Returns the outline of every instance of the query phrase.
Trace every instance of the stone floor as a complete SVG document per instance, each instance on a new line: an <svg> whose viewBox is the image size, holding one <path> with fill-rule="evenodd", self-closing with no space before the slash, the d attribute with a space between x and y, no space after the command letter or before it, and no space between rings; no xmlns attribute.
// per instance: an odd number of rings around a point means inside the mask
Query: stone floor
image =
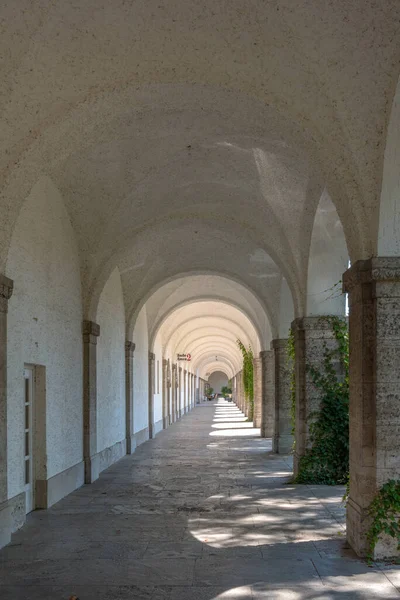
<svg viewBox="0 0 400 600"><path fill-rule="evenodd" d="M177 423L102 474L99 482L82 488L47 511L37 511L30 516L25 527L14 536L12 544L0 552L0 600L66 600L74 593L82 600L223 600L227 599L310 600L400 599L400 568L375 564L371 569L346 547L344 532L344 510L340 503L343 489L321 486L294 486L289 484L290 458L270 454L270 441L262 440L234 405L221 400L216 404L201 405Z"/></svg>

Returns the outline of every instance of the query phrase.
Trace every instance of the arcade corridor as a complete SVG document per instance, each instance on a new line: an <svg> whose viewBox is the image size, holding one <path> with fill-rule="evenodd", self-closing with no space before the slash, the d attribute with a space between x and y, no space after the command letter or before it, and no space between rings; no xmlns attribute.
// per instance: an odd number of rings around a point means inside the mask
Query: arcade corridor
<svg viewBox="0 0 400 600"><path fill-rule="evenodd" d="M66 600L74 593L82 600L223 600L227 599L310 600L400 599L400 571L397 567L374 565L371 569L346 547L344 532L344 510L340 501L343 491L341 487L291 486L288 482L291 470L290 457L269 453L272 441L262 438L233 403L220 401L199 405L175 424L102 473L99 480L76 491L46 511L36 511L29 516L26 525L14 535L12 544L0 551L0 596L2 600Z"/></svg>

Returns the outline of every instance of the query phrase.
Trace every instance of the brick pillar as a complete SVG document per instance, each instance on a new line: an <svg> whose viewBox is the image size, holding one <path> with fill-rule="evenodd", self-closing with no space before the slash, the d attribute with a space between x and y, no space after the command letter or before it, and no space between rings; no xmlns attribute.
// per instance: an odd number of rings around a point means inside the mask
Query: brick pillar
<svg viewBox="0 0 400 600"><path fill-rule="evenodd" d="M148 409L148 415L149 437L151 440L154 436L154 403L155 381L155 354L149 351L148 356L148 371L149 381L148 388L149 392Z"/></svg>
<svg viewBox="0 0 400 600"><path fill-rule="evenodd" d="M319 410L321 398L321 391L314 386L311 377L306 368L308 364L318 369L323 366L324 352L324 344L330 350L338 346L330 323L321 316L298 318L291 322L295 340L295 363L296 397L295 436L296 443L294 457L294 475L298 475L299 465L299 460L310 446L309 425L310 414ZM338 359L337 364L338 374L340 370L340 364Z"/></svg>
<svg viewBox="0 0 400 600"><path fill-rule="evenodd" d="M261 427L262 396L262 369L261 358L257 357L258 358L253 358L253 384L254 400L253 423L254 427L258 428Z"/></svg>
<svg viewBox="0 0 400 600"><path fill-rule="evenodd" d="M85 483L91 483L99 478L99 458L97 452L97 339L100 334L100 326L92 321L83 321L83 394L84 416L84 452L85 474Z"/></svg>
<svg viewBox="0 0 400 600"><path fill-rule="evenodd" d="M260 352L262 384L262 394L261 417L261 437L272 438L274 431L274 407L275 403L274 384L274 361L273 350Z"/></svg>
<svg viewBox="0 0 400 600"><path fill-rule="evenodd" d="M134 436L134 407L133 384L133 365L135 345L133 342L127 340L125 343L125 374L126 406L126 440L127 454L133 454L136 447L136 442Z"/></svg>
<svg viewBox="0 0 400 600"><path fill-rule="evenodd" d="M370 525L367 510L378 489L388 480L400 478L400 288L400 257L383 258L377 258L357 262L343 275L343 289L349 293L350 387L350 494L347 506L347 536L349 544L361 556L365 556L367 549L366 534ZM398 555L396 545L391 538L380 541L376 547L375 558Z"/></svg>
<svg viewBox="0 0 400 600"><path fill-rule="evenodd" d="M287 454L291 452L293 445L292 423L291 410L291 367L287 353L287 339L276 339L272 341L272 345L274 356L274 368L275 382L274 386L275 404L275 429L273 441L273 451L280 454Z"/></svg>

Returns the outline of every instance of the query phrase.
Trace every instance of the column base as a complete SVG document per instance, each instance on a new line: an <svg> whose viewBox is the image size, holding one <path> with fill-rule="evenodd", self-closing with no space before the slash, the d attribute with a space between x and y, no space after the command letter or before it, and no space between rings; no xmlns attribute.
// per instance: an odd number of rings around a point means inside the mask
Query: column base
<svg viewBox="0 0 400 600"><path fill-rule="evenodd" d="M162 419L154 423L153 428L153 437L155 437L159 432L163 430L163 421Z"/></svg>
<svg viewBox="0 0 400 600"><path fill-rule="evenodd" d="M347 502L346 518L347 524L347 541L356 554L361 557L367 557L369 549L367 538L367 534L371 524L371 519L366 509L361 507L350 497ZM398 549L396 540L388 535L383 534L376 545L373 554L373 559L377 560L394 558L400 556L400 552Z"/></svg>
<svg viewBox="0 0 400 600"><path fill-rule="evenodd" d="M293 435L275 435L273 438L273 452L279 454L291 454L293 447Z"/></svg>
<svg viewBox="0 0 400 600"><path fill-rule="evenodd" d="M87 457L84 459L85 467L85 479L84 477L85 484L91 484L99 478L100 470L100 460L99 453L91 457Z"/></svg>
<svg viewBox="0 0 400 600"><path fill-rule="evenodd" d="M126 439L126 443L127 455L131 455L135 452L136 448L136 440L135 435L131 435L133 436L128 436Z"/></svg>
<svg viewBox="0 0 400 600"><path fill-rule="evenodd" d="M49 508L60 500L81 487L84 483L84 463L83 461L57 474L46 480L36 480L35 495L35 508L40 509L45 509Z"/></svg>
<svg viewBox="0 0 400 600"><path fill-rule="evenodd" d="M262 438L272 438L273 436L273 427L270 425L261 425L261 432L260 434Z"/></svg>
<svg viewBox="0 0 400 600"><path fill-rule="evenodd" d="M169 418L168 416L163 418L163 429L167 429L169 425Z"/></svg>
<svg viewBox="0 0 400 600"><path fill-rule="evenodd" d="M26 497L24 491L16 496L0 504L0 548L8 545L11 541L12 534L22 527L26 520L26 510L25 505Z"/></svg>
<svg viewBox="0 0 400 600"><path fill-rule="evenodd" d="M149 440L149 431L148 427L145 428L137 432L133 435L135 446L136 447L140 446L140 445L148 440Z"/></svg>
<svg viewBox="0 0 400 600"><path fill-rule="evenodd" d="M302 456L300 455L295 451L293 455L293 471L294 477L298 477L297 476L299 473L299 466L300 460Z"/></svg>

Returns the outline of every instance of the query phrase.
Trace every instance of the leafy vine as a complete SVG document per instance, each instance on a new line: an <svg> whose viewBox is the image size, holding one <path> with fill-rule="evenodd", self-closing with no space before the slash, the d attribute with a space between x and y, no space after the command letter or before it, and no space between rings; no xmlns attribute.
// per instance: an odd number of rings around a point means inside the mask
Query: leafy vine
<svg viewBox="0 0 400 600"><path fill-rule="evenodd" d="M349 342L347 325L346 321L334 316L321 317L328 322L332 328L336 342L334 349L328 349L325 341L324 346L322 363L320 368L307 364L306 368L314 385L321 393L321 401L319 410L310 415L309 427L311 446L300 460L299 465L299 472L296 478L296 483L308 483L333 485L338 484L346 484L348 479L349 463Z"/></svg>
<svg viewBox="0 0 400 600"><path fill-rule="evenodd" d="M237 343L242 353L243 359L243 381L245 396L247 402L249 406L249 411L248 418L250 421L253 419L254 407L254 399L253 376L253 352L250 345L247 349L242 342L238 338Z"/></svg>
<svg viewBox="0 0 400 600"><path fill-rule="evenodd" d="M369 530L367 536L369 547L367 558L372 562L375 547L378 541L380 535L384 533L397 540L398 550L400 549L400 480L392 480L386 482L381 488L370 505L368 512L372 518L372 522Z"/></svg>

